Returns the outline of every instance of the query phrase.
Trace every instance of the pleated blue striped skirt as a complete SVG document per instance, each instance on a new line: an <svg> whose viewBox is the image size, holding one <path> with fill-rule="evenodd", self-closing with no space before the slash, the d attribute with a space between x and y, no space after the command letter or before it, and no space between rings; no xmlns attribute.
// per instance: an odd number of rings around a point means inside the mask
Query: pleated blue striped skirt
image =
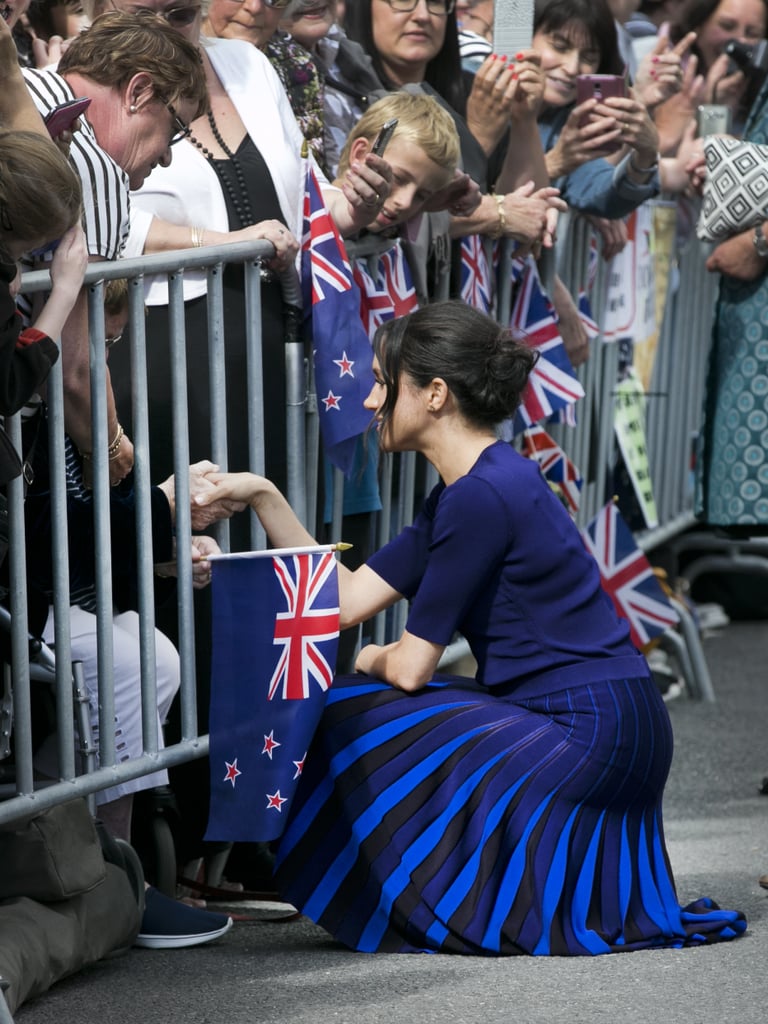
<svg viewBox="0 0 768 1024"><path fill-rule="evenodd" d="M365 952L448 952L482 955L587 955L662 946L677 947L736 937L747 927L743 916L703 899L684 909L678 903L663 836L661 798L672 755L672 737L668 714L651 679L639 678L585 685L534 699L495 696L469 679L441 676L418 693L406 694L363 675L336 678L277 855L276 882L284 897L347 946Z"/></svg>

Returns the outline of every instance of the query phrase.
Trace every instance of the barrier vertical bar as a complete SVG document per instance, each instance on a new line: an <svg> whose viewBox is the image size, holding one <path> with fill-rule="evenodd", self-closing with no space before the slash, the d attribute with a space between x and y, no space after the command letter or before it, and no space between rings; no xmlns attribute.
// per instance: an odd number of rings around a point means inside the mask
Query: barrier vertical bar
<svg viewBox="0 0 768 1024"><path fill-rule="evenodd" d="M171 359L174 444L174 457L178 595L179 650L181 665L181 728L183 740L196 737L198 729L197 716L192 571L190 552L191 518L189 482L189 451L187 369L183 280L183 270L168 273L169 307L169 339Z"/></svg>
<svg viewBox="0 0 768 1024"><path fill-rule="evenodd" d="M108 446L113 439L108 436L106 385L104 282L102 278L88 287L89 346L90 354L91 433L93 482L95 559L99 569L96 580L97 646L99 707L99 758L101 766L115 765L115 725L113 615L109 477Z"/></svg>
<svg viewBox="0 0 768 1024"><path fill-rule="evenodd" d="M151 538L152 528L149 427L148 422L148 393L143 278L132 278L128 284L131 349L131 378L134 470L135 515L139 620L139 641L141 684L143 748L145 752L157 753L159 745L157 717L157 672L154 605L154 575Z"/></svg>
<svg viewBox="0 0 768 1024"><path fill-rule="evenodd" d="M207 269L208 363L209 377L209 405L211 416L210 427L211 441L210 458L223 471L230 469L228 455L228 438L226 408L226 344L222 292L220 284L223 280L224 267L220 262ZM224 552L230 550L230 535L229 520L225 519L214 525L215 538ZM243 467L234 467L237 471Z"/></svg>
<svg viewBox="0 0 768 1024"><path fill-rule="evenodd" d="M261 262L257 259L245 260L244 269L245 314L247 363L249 464L250 471L263 476L265 471L265 445L263 403L264 387L261 326L262 320L261 297ZM255 550L266 546L266 535L254 511L248 509L251 531L251 548Z"/></svg>
<svg viewBox="0 0 768 1024"><path fill-rule="evenodd" d="M7 484L8 511L15 528L8 548L9 568L9 591L11 611L11 641L13 672L13 695L16 777L17 792L29 794L34 790L32 756L31 703L26 592L25 528L23 514L23 477L18 477ZM9 439L18 453L22 451L20 416L5 417L5 428Z"/></svg>
<svg viewBox="0 0 768 1024"><path fill-rule="evenodd" d="M50 372L47 382L47 418L49 461L49 480L51 495L52 574L53 594L57 722L59 735L58 766L60 779L72 779L75 775L75 766L72 698L71 626L70 621L68 528L65 462L63 394L63 378L60 358Z"/></svg>

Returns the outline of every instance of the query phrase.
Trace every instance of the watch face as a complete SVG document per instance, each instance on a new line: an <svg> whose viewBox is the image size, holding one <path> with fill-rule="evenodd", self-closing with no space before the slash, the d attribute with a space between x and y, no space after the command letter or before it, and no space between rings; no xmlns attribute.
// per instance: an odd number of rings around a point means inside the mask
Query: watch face
<svg viewBox="0 0 768 1024"><path fill-rule="evenodd" d="M768 240L765 236L762 229L762 224L758 224L754 229L753 242L758 255L764 258L768 257Z"/></svg>

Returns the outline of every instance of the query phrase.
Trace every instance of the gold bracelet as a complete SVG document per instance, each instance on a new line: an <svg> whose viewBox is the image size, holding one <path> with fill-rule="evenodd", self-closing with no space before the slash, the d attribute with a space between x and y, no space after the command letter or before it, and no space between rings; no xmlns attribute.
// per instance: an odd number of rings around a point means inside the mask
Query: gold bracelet
<svg viewBox="0 0 768 1024"><path fill-rule="evenodd" d="M497 239L501 237L505 234L507 223L506 214L504 208L505 195L493 194L493 197L496 202L497 206L498 223L491 237Z"/></svg>
<svg viewBox="0 0 768 1024"><path fill-rule="evenodd" d="M192 226L190 229L193 247L203 247L204 243L203 239L205 230L196 226Z"/></svg>
<svg viewBox="0 0 768 1024"><path fill-rule="evenodd" d="M117 458L124 434L124 430L121 424L118 422L117 430L115 437L108 447L108 455L110 462Z"/></svg>

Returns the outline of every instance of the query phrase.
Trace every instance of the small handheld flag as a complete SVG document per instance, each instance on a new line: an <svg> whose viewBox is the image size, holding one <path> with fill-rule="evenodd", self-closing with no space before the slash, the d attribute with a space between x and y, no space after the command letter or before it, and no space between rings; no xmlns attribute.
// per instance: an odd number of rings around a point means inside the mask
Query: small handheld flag
<svg viewBox="0 0 768 1024"><path fill-rule="evenodd" d="M541 471L547 481L558 489L572 516L577 512L580 504L583 479L575 465L544 429L538 426L532 426L525 431L523 436L522 453L538 462Z"/></svg>
<svg viewBox="0 0 768 1024"><path fill-rule="evenodd" d="M339 628L339 615L336 561L332 549L313 548L249 553L244 557L213 559L213 639L210 721L211 804L206 839L229 841L269 841L281 835L334 674Z"/></svg>
<svg viewBox="0 0 768 1024"><path fill-rule="evenodd" d="M372 349L360 318L361 299L343 243L333 220L324 205L322 193L312 167L307 165L302 252L302 281L306 322L311 331L321 432L325 449L331 462L346 473L351 472L355 454L355 439L367 429L372 417L362 404L373 386Z"/></svg>

